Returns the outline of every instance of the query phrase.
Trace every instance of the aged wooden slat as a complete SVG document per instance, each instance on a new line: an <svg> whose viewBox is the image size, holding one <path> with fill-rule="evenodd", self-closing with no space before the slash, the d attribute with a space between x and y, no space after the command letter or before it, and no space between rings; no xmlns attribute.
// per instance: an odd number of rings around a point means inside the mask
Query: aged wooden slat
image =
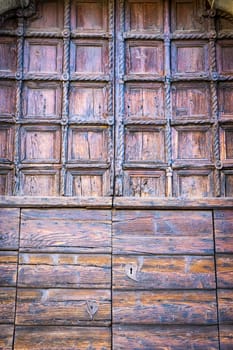
<svg viewBox="0 0 233 350"><path fill-rule="evenodd" d="M19 231L19 209L15 208L1 208L0 211L0 249L10 249L15 250L13 249L18 249Z"/></svg>
<svg viewBox="0 0 233 350"><path fill-rule="evenodd" d="M233 324L233 290L229 290L219 289L218 291L218 295L219 315L219 322L223 324Z"/></svg>
<svg viewBox="0 0 233 350"><path fill-rule="evenodd" d="M214 212L215 228L216 250L219 253L233 253L233 210L217 210Z"/></svg>
<svg viewBox="0 0 233 350"><path fill-rule="evenodd" d="M113 296L113 323L132 324L185 324L190 324L209 325L217 323L216 295L215 291L156 291L126 291L122 292L114 291Z"/></svg>
<svg viewBox="0 0 233 350"><path fill-rule="evenodd" d="M218 332L216 326L198 326L186 327L188 326L176 327L169 326L163 327L127 326L115 326L113 328L113 349L116 350L135 349L139 350L164 349L172 350L189 349L201 350L205 349L212 350L218 350Z"/></svg>
<svg viewBox="0 0 233 350"><path fill-rule="evenodd" d="M219 255L216 257L217 269L217 277L218 287L221 288L233 288L233 255Z"/></svg>
<svg viewBox="0 0 233 350"><path fill-rule="evenodd" d="M77 289L19 289L17 295L17 301L16 324L19 325L72 325L82 325L101 326L110 324L111 316L111 311L110 290L103 290L85 289L81 290Z"/></svg>
<svg viewBox="0 0 233 350"><path fill-rule="evenodd" d="M111 349L111 332L109 328L97 327L63 327L59 326L53 327L25 327L20 326L16 327L15 344L15 350L32 350L46 350L44 349L55 350L59 349L68 350L73 350L78 349L87 350L91 349L100 350L104 349L109 350Z"/></svg>
<svg viewBox="0 0 233 350"><path fill-rule="evenodd" d="M13 338L14 327L13 325L5 324L0 324L0 349L5 350L12 350Z"/></svg>
<svg viewBox="0 0 233 350"><path fill-rule="evenodd" d="M72 288L111 288L111 255L94 255L56 254L20 254L19 260L20 262L18 274L18 285L22 287L51 288L55 287Z"/></svg>
<svg viewBox="0 0 233 350"><path fill-rule="evenodd" d="M68 209L58 210L54 209L44 210L29 210L26 209L22 211L22 218L20 248L25 251L35 250L38 251L42 251L79 252L101 252L105 253L111 251L111 241L110 237L111 233L110 211L75 209Z"/></svg>
<svg viewBox="0 0 233 350"><path fill-rule="evenodd" d="M215 288L214 261L213 257L183 256L113 256L113 288L118 289L204 289Z"/></svg>
<svg viewBox="0 0 233 350"><path fill-rule="evenodd" d="M15 252L0 252L0 286L15 286L16 284L17 264L17 253Z"/></svg>
<svg viewBox="0 0 233 350"><path fill-rule="evenodd" d="M221 350L230 350L232 349L233 339L233 325L220 325L220 346Z"/></svg>
<svg viewBox="0 0 233 350"><path fill-rule="evenodd" d="M180 211L140 211L117 211L114 216L113 227L113 252L119 254L197 254L213 254L213 237L211 215L211 211L194 211L190 212Z"/></svg>
<svg viewBox="0 0 233 350"><path fill-rule="evenodd" d="M14 321L15 301L16 289L14 288L6 288L0 287L0 323L13 323ZM1 345L0 347L1 349Z"/></svg>

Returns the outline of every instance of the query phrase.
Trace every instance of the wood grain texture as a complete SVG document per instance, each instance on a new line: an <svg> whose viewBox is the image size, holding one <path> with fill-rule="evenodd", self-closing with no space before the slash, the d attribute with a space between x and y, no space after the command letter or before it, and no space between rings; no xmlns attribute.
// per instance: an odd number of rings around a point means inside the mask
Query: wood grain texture
<svg viewBox="0 0 233 350"><path fill-rule="evenodd" d="M116 211L113 218L113 250L114 254L193 254L213 254L213 237L211 216L211 212L205 211L206 212L194 211L190 212L178 211L151 211Z"/></svg>
<svg viewBox="0 0 233 350"><path fill-rule="evenodd" d="M21 287L50 288L56 287L71 288L111 288L111 255L99 255L53 254L20 254L20 262L18 274L18 285Z"/></svg>
<svg viewBox="0 0 233 350"><path fill-rule="evenodd" d="M17 253L15 252L4 252L0 251L0 286L15 286L16 284L17 264Z"/></svg>
<svg viewBox="0 0 233 350"><path fill-rule="evenodd" d="M128 291L120 292L114 291L113 296L113 323L130 324L155 324L159 325L164 324L181 324L186 325L190 324L203 325L217 324L217 312L215 291L153 291Z"/></svg>
<svg viewBox="0 0 233 350"><path fill-rule="evenodd" d="M229 290L219 289L218 292L218 298L219 316L219 320L220 324L233 324L233 290Z"/></svg>
<svg viewBox="0 0 233 350"><path fill-rule="evenodd" d="M15 305L16 288L6 288L0 287L0 323L14 323Z"/></svg>
<svg viewBox="0 0 233 350"><path fill-rule="evenodd" d="M82 289L84 290L74 289L70 290L66 289L18 289L17 298L16 325L85 325L98 326L109 325L111 318L111 311L110 290L102 290Z"/></svg>
<svg viewBox="0 0 233 350"><path fill-rule="evenodd" d="M110 238L111 232L110 211L96 210L98 211L86 210L64 209L59 211L51 209L49 210L25 210L22 211L22 218L21 233L20 248L25 251L47 251L52 252L56 251L65 252L92 252L105 253L111 251L111 242Z"/></svg>
<svg viewBox="0 0 233 350"><path fill-rule="evenodd" d="M59 326L53 327L20 327L16 327L15 346L15 350L32 350L30 349L39 350L47 350L45 349L54 350L60 349L67 350L74 350L78 349L87 350L93 348L96 350L111 350L111 332L109 328L95 327L63 327Z"/></svg>
<svg viewBox="0 0 233 350"><path fill-rule="evenodd" d="M119 326L115 325L113 329L113 350L120 350L130 349L139 350L150 350L154 349L159 350L173 350L190 349L201 350L205 349L212 350L218 350L218 332L216 326L211 326L203 327L199 326L187 327L171 327L173 326L160 327L127 326Z"/></svg>
<svg viewBox="0 0 233 350"><path fill-rule="evenodd" d="M12 350L13 338L14 327L13 325L5 324L0 324L0 349L5 350Z"/></svg>
<svg viewBox="0 0 233 350"><path fill-rule="evenodd" d="M215 288L214 263L213 257L181 256L113 256L113 288L116 289L198 289Z"/></svg>
<svg viewBox="0 0 233 350"><path fill-rule="evenodd" d="M233 325L227 325L229 326L224 325L220 325L220 342L221 350L230 350L232 349L233 339Z"/></svg>
<svg viewBox="0 0 233 350"><path fill-rule="evenodd" d="M217 255L216 261L217 265L216 267L217 269L217 276L218 288L233 288L233 255Z"/></svg>
<svg viewBox="0 0 233 350"><path fill-rule="evenodd" d="M215 225L215 229L216 249L217 253L233 253L233 210L217 210L214 213Z"/></svg>
<svg viewBox="0 0 233 350"><path fill-rule="evenodd" d="M3 249L18 249L19 231L19 209L15 208L1 208L0 211L0 248Z"/></svg>

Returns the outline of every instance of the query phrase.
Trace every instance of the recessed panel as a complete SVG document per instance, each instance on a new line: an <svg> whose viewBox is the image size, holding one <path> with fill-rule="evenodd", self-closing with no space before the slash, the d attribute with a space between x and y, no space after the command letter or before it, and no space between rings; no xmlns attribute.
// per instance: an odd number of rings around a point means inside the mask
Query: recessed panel
<svg viewBox="0 0 233 350"><path fill-rule="evenodd" d="M15 113L16 95L16 87L14 82L5 81L1 81L0 84L0 118L3 117L13 117Z"/></svg>
<svg viewBox="0 0 233 350"><path fill-rule="evenodd" d="M164 119L164 95L163 86L159 84L128 84L127 86L125 104L125 113L127 118L144 119Z"/></svg>
<svg viewBox="0 0 233 350"><path fill-rule="evenodd" d="M107 31L107 5L106 1L102 0L89 0L85 1L81 0L72 0L71 20L71 24L72 30L93 31Z"/></svg>
<svg viewBox="0 0 233 350"><path fill-rule="evenodd" d="M62 51L61 42L57 40L41 39L42 40L36 39L28 39L25 44L24 69L25 73L56 74L61 73L62 67Z"/></svg>
<svg viewBox="0 0 233 350"><path fill-rule="evenodd" d="M68 195L75 196L87 196L85 197L92 196L101 196L105 195L104 188L105 188L103 183L105 180L103 176L103 172L99 171L95 172L91 172L90 170L85 172L79 171L70 171L67 175L67 181L66 192Z"/></svg>
<svg viewBox="0 0 233 350"><path fill-rule="evenodd" d="M213 196L213 175L211 171L201 170L197 171L187 170L177 171L175 175L174 183L177 188L177 193L175 194L179 197L190 198L198 198L209 197Z"/></svg>
<svg viewBox="0 0 233 350"><path fill-rule="evenodd" d="M172 17L171 15L172 23L172 31L204 31L205 27L205 21L201 20L200 9L200 5L199 3L198 5L196 0L175 0L177 1L172 1Z"/></svg>
<svg viewBox="0 0 233 350"><path fill-rule="evenodd" d="M163 75L163 48L161 43L151 42L130 42L127 47L127 74L148 74Z"/></svg>
<svg viewBox="0 0 233 350"><path fill-rule="evenodd" d="M79 119L87 121L92 120L99 120L107 117L108 112L107 108L108 96L107 87L103 85L94 84L90 85L86 84L76 84L72 83L70 87L69 104L69 114L71 120L79 120Z"/></svg>
<svg viewBox="0 0 233 350"><path fill-rule="evenodd" d="M40 170L23 170L20 174L20 191L21 195L32 196L54 196L59 195L59 175L58 171L54 170Z"/></svg>
<svg viewBox="0 0 233 350"><path fill-rule="evenodd" d="M14 38L1 38L0 43L0 55L1 59L0 60L0 71L12 73L16 72L17 66L17 54L16 39Z"/></svg>
<svg viewBox="0 0 233 350"><path fill-rule="evenodd" d="M71 43L71 71L77 73L82 74L102 74L107 73L108 67L107 68L108 60L108 56L106 42L102 41L79 40Z"/></svg>
<svg viewBox="0 0 233 350"><path fill-rule="evenodd" d="M60 132L58 127L44 127L28 126L21 129L21 161L25 163L55 163L59 162L60 158Z"/></svg>
<svg viewBox="0 0 233 350"><path fill-rule="evenodd" d="M161 32L163 29L163 3L161 0L157 1L140 1L128 0L126 6L126 25L128 31L135 31L139 32L144 31L157 31Z"/></svg>
<svg viewBox="0 0 233 350"><path fill-rule="evenodd" d="M0 172L0 195L12 195L13 189L13 171L5 169L1 169Z"/></svg>
<svg viewBox="0 0 233 350"><path fill-rule="evenodd" d="M23 118L41 119L45 119L44 118L48 119L59 118L61 114L61 89L60 85L52 83L31 83L26 84L24 88L23 95Z"/></svg>
<svg viewBox="0 0 233 350"><path fill-rule="evenodd" d="M233 120L233 84L231 83L220 83L219 88L219 110L220 118L225 118Z"/></svg>
<svg viewBox="0 0 233 350"><path fill-rule="evenodd" d="M8 163L13 161L14 153L14 127L6 125L0 125L0 162Z"/></svg>
<svg viewBox="0 0 233 350"><path fill-rule="evenodd" d="M107 160L107 148L108 142L106 133L106 129L88 128L70 128L68 138L68 161L71 162L93 161L106 162Z"/></svg>
<svg viewBox="0 0 233 350"><path fill-rule="evenodd" d="M222 174L222 195L226 197L233 197L233 170L224 170Z"/></svg>
<svg viewBox="0 0 233 350"><path fill-rule="evenodd" d="M125 140L125 161L128 162L165 162L164 143L164 132L161 128L161 130L148 131L150 130L141 131L137 130L130 130L130 129L126 131Z"/></svg>
<svg viewBox="0 0 233 350"><path fill-rule="evenodd" d="M160 171L152 171L154 172L146 171L138 171L125 171L124 192L124 196L143 197L165 197L165 176L164 172Z"/></svg>
<svg viewBox="0 0 233 350"><path fill-rule="evenodd" d="M212 140L211 129L208 127L200 127L177 127L173 129L173 136L174 158L175 161L190 162L201 161L205 161L209 162L212 158Z"/></svg>
<svg viewBox="0 0 233 350"><path fill-rule="evenodd" d="M27 29L32 30L45 31L49 31L47 30L53 31L62 30L63 26L63 2L58 0L51 0L49 1L39 1L37 6L38 6L37 10L38 15L31 19L29 18L27 21Z"/></svg>
<svg viewBox="0 0 233 350"><path fill-rule="evenodd" d="M223 162L232 163L233 163L233 127L229 126L228 127L226 126L227 127L223 127L220 129L221 145L221 157Z"/></svg>
<svg viewBox="0 0 233 350"><path fill-rule="evenodd" d="M233 59L232 61L233 53L233 41L219 41L217 44L217 61L218 69L219 73L224 74L232 74L233 72Z"/></svg>
<svg viewBox="0 0 233 350"><path fill-rule="evenodd" d="M183 84L179 84L173 85L172 90L172 100L173 118L206 118L210 117L210 100L209 89L207 85L199 84L201 85L189 84Z"/></svg>
<svg viewBox="0 0 233 350"><path fill-rule="evenodd" d="M177 42L173 43L173 49L172 69L174 74L191 75L199 75L207 72L208 68L208 47L207 43L203 42L198 42L192 41L194 42Z"/></svg>

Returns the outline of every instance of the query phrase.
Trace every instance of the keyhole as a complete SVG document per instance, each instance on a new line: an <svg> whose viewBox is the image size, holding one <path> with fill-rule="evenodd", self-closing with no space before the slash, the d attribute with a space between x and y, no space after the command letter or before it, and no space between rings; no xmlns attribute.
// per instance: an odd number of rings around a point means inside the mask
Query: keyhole
<svg viewBox="0 0 233 350"><path fill-rule="evenodd" d="M130 268L130 275L134 274L133 273L133 270L131 266Z"/></svg>

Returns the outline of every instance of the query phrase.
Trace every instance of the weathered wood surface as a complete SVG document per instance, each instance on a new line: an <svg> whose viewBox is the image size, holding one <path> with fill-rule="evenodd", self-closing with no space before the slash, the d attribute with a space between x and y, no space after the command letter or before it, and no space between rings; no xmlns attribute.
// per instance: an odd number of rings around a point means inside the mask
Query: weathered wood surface
<svg viewBox="0 0 233 350"><path fill-rule="evenodd" d="M233 291L232 289L230 290L219 289L218 292L218 300L219 316L219 320L220 324L233 324Z"/></svg>
<svg viewBox="0 0 233 350"><path fill-rule="evenodd" d="M13 341L14 325L5 324L0 324L0 349L5 350L12 350Z"/></svg>
<svg viewBox="0 0 233 350"><path fill-rule="evenodd" d="M18 289L17 298L16 325L73 325L100 326L109 325L111 321L111 295L110 290L98 290L60 289Z"/></svg>
<svg viewBox="0 0 233 350"><path fill-rule="evenodd" d="M126 256L113 256L113 288L118 289L204 289L215 288L215 284L214 261L213 257L187 256L134 256L128 255Z"/></svg>
<svg viewBox="0 0 233 350"><path fill-rule="evenodd" d="M1 208L0 211L0 249L6 249L11 250L18 249L19 242L19 209L15 208Z"/></svg>
<svg viewBox="0 0 233 350"><path fill-rule="evenodd" d="M14 323L15 309L15 304L16 288L6 288L0 287L0 323ZM0 347L1 349L1 345Z"/></svg>
<svg viewBox="0 0 233 350"><path fill-rule="evenodd" d="M122 211L118 210L113 217L113 253L116 254L201 254L213 254L213 241L212 220L210 211L193 211L191 212L179 211Z"/></svg>
<svg viewBox="0 0 233 350"><path fill-rule="evenodd" d="M217 255L216 261L217 265L216 267L217 269L217 278L218 288L233 288L233 255Z"/></svg>
<svg viewBox="0 0 233 350"><path fill-rule="evenodd" d="M233 253L233 210L217 210L214 212L215 226L215 231L216 249L217 253Z"/></svg>
<svg viewBox="0 0 233 350"><path fill-rule="evenodd" d="M130 324L138 324L142 325L151 324L181 324L186 325L190 324L203 325L217 324L217 317L216 296L215 291L137 291L113 291L113 323Z"/></svg>
<svg viewBox="0 0 233 350"><path fill-rule="evenodd" d="M29 350L33 349L38 350L47 350L45 349L54 350L60 349L67 350L74 350L78 349L87 350L93 348L97 350L111 350L111 332L110 328L96 327L64 327L58 326L54 327L39 327L41 326L33 327L28 327L16 326L15 345L14 350Z"/></svg>
<svg viewBox="0 0 233 350"><path fill-rule="evenodd" d="M22 215L20 249L26 251L68 252L95 252L102 253L111 252L111 213L110 211L75 209L51 210L30 210L24 209Z"/></svg>
<svg viewBox="0 0 233 350"><path fill-rule="evenodd" d="M70 288L111 288L111 255L93 255L95 254L88 255L84 254L80 255L74 254L32 254L26 253L24 254L20 254L19 259L18 282L18 286L23 287L46 288L53 288L57 287Z"/></svg>
<svg viewBox="0 0 233 350"><path fill-rule="evenodd" d="M115 325L113 328L113 348L119 350L131 349L140 350L162 349L171 350L190 349L201 350L205 349L212 350L218 350L218 332L216 326L210 326L204 327L198 326L186 327L188 326L176 327L167 326L163 327L123 326L119 326Z"/></svg>
<svg viewBox="0 0 233 350"><path fill-rule="evenodd" d="M233 325L220 325L220 349L223 350L230 350L232 349L233 339Z"/></svg>
<svg viewBox="0 0 233 350"><path fill-rule="evenodd" d="M17 256L17 252L12 252L0 251L0 286L16 286L17 266L17 261L18 257Z"/></svg>

